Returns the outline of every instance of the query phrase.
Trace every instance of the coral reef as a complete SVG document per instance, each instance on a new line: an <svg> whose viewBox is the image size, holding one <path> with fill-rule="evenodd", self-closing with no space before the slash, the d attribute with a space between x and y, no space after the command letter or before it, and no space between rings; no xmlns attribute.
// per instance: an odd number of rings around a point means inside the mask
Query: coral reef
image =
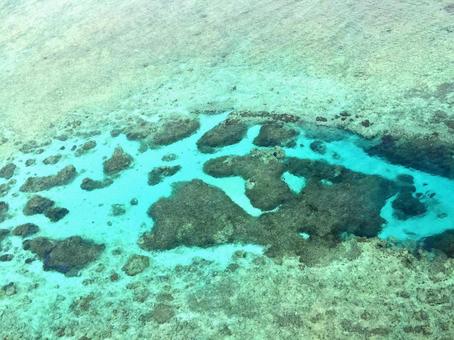
<svg viewBox="0 0 454 340"><path fill-rule="evenodd" d="M113 180L109 178L108 178L101 180L94 180L90 178L84 178L81 183L80 187L82 190L91 191L99 189L105 188L113 184Z"/></svg>
<svg viewBox="0 0 454 340"><path fill-rule="evenodd" d="M134 159L128 154L120 147L118 145L115 149L111 157L103 162L103 170L106 175L113 175L117 174L126 169L130 167Z"/></svg>
<svg viewBox="0 0 454 340"><path fill-rule="evenodd" d="M182 170L180 165L176 165L174 166L163 166L155 168L151 171L149 172L148 177L148 184L151 185L156 185L163 181L165 177L169 177L175 175L178 171Z"/></svg>
<svg viewBox="0 0 454 340"><path fill-rule="evenodd" d="M43 262L43 266L44 270L53 270L63 273L68 276L76 275L79 271L98 258L100 254L104 249L104 245L97 244L93 242L85 240L78 236L74 236L61 240L53 240L48 238L40 237L24 241L23 248L30 251L38 256Z"/></svg>
<svg viewBox="0 0 454 340"><path fill-rule="evenodd" d="M199 151L206 153L212 153L218 148L230 145L235 144L242 140L246 134L248 128L247 124L237 119L227 119L205 133L197 142L197 146Z"/></svg>
<svg viewBox="0 0 454 340"><path fill-rule="evenodd" d="M295 146L296 142L296 138L298 135L298 131L283 124L273 123L269 123L263 125L260 130L259 135L254 139L253 143L258 146L269 147L279 146L284 147L291 147Z"/></svg>
<svg viewBox="0 0 454 340"><path fill-rule="evenodd" d="M160 126L158 131L153 135L152 140L152 144L159 146L168 145L185 138L188 137L194 133L199 129L200 125L199 121L197 119L187 118L174 118L165 120Z"/></svg>
<svg viewBox="0 0 454 340"><path fill-rule="evenodd" d="M39 177L29 177L24 184L20 187L20 191L25 192L36 192L48 190L54 187L58 186L62 186L67 184L71 182L77 175L76 169L73 165L68 165L62 169L55 175Z"/></svg>
<svg viewBox="0 0 454 340"><path fill-rule="evenodd" d="M8 179L12 178L16 169L16 165L13 163L9 163L7 164L1 168L0 169L0 178Z"/></svg>

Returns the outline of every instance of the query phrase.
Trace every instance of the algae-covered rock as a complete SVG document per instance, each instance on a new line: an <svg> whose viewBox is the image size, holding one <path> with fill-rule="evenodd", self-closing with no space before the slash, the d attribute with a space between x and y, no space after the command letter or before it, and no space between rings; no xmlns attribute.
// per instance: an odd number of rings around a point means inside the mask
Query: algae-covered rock
<svg viewBox="0 0 454 340"><path fill-rule="evenodd" d="M43 164L48 165L54 165L60 161L62 157L62 155L61 154L57 154L48 157L43 160Z"/></svg>
<svg viewBox="0 0 454 340"><path fill-rule="evenodd" d="M76 177L77 173L75 167L71 165L68 165L58 172L57 174L48 176L38 177L29 177L24 184L20 187L20 191L25 192L37 192L51 189L51 188L68 184Z"/></svg>
<svg viewBox="0 0 454 340"><path fill-rule="evenodd" d="M24 215L29 216L31 215L42 214L48 209L52 207L55 203L53 200L44 197L39 195L33 195L27 202L23 210Z"/></svg>
<svg viewBox="0 0 454 340"><path fill-rule="evenodd" d="M148 268L150 264L150 260L148 256L138 255L131 255L128 259L126 263L122 268L123 271L129 276L133 276L137 275L141 273L147 268Z"/></svg>
<svg viewBox="0 0 454 340"><path fill-rule="evenodd" d="M47 209L44 213L44 215L52 222L57 222L65 217L69 212L69 210L65 208L61 207L54 207Z"/></svg>
<svg viewBox="0 0 454 340"><path fill-rule="evenodd" d="M221 190L198 180L179 183L174 187L172 196L168 198L162 198L150 207L148 213L155 223L151 232L143 235L139 241L139 245L145 249L171 249L182 245L191 246L207 247L213 245L227 243L244 238L254 222L253 218L246 213L238 206Z"/></svg>
<svg viewBox="0 0 454 340"><path fill-rule="evenodd" d="M298 131L283 124L275 123L270 123L262 126L258 135L254 140L253 143L258 146L269 147L279 146L284 147L293 147L296 143L296 138L298 135Z"/></svg>
<svg viewBox="0 0 454 340"><path fill-rule="evenodd" d="M104 188L109 186L113 184L113 180L109 178L108 178L101 180L94 180L90 178L84 178L80 186L82 190L91 191Z"/></svg>
<svg viewBox="0 0 454 340"><path fill-rule="evenodd" d="M111 212L112 216L120 216L125 214L126 212L126 208L124 204L112 204L111 208Z"/></svg>
<svg viewBox="0 0 454 340"><path fill-rule="evenodd" d="M160 183L165 177L169 177L175 175L178 171L182 170L180 165L176 165L174 166L163 166L155 168L151 171L149 172L148 177L148 184L151 185L156 185Z"/></svg>
<svg viewBox="0 0 454 340"><path fill-rule="evenodd" d="M12 230L12 234L15 236L20 236L24 238L32 235L38 233L40 229L39 228L36 224L30 223L26 223L16 227Z"/></svg>
<svg viewBox="0 0 454 340"><path fill-rule="evenodd" d="M104 245L95 243L77 236L73 236L66 239L60 240L54 240L47 238L41 237L29 240L23 241L23 248L30 251L38 256L43 262L43 266L44 270L51 270L60 272L69 275L75 275L78 271L82 269L92 262L96 260L104 249Z"/></svg>
<svg viewBox="0 0 454 340"><path fill-rule="evenodd" d="M8 217L9 206L8 203L4 202L5 201L0 201L0 223L5 221Z"/></svg>
<svg viewBox="0 0 454 340"><path fill-rule="evenodd" d="M209 153L214 152L218 148L226 146L235 144L241 141L245 136L247 132L247 124L236 119L227 119L210 130L205 133L197 142L197 146L200 152Z"/></svg>
<svg viewBox="0 0 454 340"><path fill-rule="evenodd" d="M200 125L199 121L197 119L187 118L173 118L163 122L158 131L154 135L152 139L152 143L159 146L164 145L168 145L185 138L189 137L199 129Z"/></svg>
<svg viewBox="0 0 454 340"><path fill-rule="evenodd" d="M445 177L454 178L454 145L443 143L434 138L426 138L420 137L413 139L398 139L389 135L385 135L377 145L370 147L366 150L370 155L374 155L382 157L393 163L402 165Z"/></svg>
<svg viewBox="0 0 454 340"><path fill-rule="evenodd" d="M104 173L107 175L114 175L130 167L132 163L133 159L130 155L125 152L121 147L116 147L112 156L108 159L104 161L103 165Z"/></svg>
<svg viewBox="0 0 454 340"><path fill-rule="evenodd" d="M406 220L410 218L415 216L419 216L425 213L427 209L426 205L419 200L420 199L414 197L409 191L401 191L398 195L394 201L392 202L392 206L394 210L394 214L398 219L402 220Z"/></svg>
<svg viewBox="0 0 454 340"><path fill-rule="evenodd" d="M76 157L78 157L85 154L96 147L97 143L93 140L89 140L77 148L75 152Z"/></svg>
<svg viewBox="0 0 454 340"><path fill-rule="evenodd" d="M452 230L447 230L442 233L428 237L424 239L424 246L429 249L436 249L441 251L449 257L454 258L454 229L450 229Z"/></svg>
<svg viewBox="0 0 454 340"><path fill-rule="evenodd" d="M9 163L7 164L1 168L0 169L0 178L9 179L13 176L16 169L16 165L13 163Z"/></svg>
<svg viewBox="0 0 454 340"><path fill-rule="evenodd" d="M272 210L293 197L293 195L287 184L281 178L286 169L285 165L280 154L273 150L268 150L264 151L257 151L245 156L227 156L209 160L204 165L204 172L214 177L240 176L246 180L246 194L254 207L264 210Z"/></svg>

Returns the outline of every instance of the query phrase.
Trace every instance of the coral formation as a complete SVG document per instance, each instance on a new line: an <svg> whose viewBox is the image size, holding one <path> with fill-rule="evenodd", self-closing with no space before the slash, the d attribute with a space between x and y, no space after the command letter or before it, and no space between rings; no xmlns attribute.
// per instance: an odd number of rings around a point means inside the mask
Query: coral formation
<svg viewBox="0 0 454 340"><path fill-rule="evenodd" d="M119 146L115 148L115 149L111 157L103 162L103 170L106 175L113 175L117 174L126 169L130 167L134 159L122 149L123 148Z"/></svg>
<svg viewBox="0 0 454 340"><path fill-rule="evenodd" d="M24 184L20 187L20 191L25 192L36 192L48 190L54 187L58 186L62 186L67 184L71 182L77 175L76 169L73 165L68 165L59 171L57 174L48 176L38 177L29 177Z"/></svg>
<svg viewBox="0 0 454 340"><path fill-rule="evenodd" d="M155 168L151 171L149 172L148 177L148 184L151 185L156 185L163 181L164 177L169 177L175 175L178 171L182 170L180 165L176 165L174 166L163 166Z"/></svg>
<svg viewBox="0 0 454 340"><path fill-rule="evenodd" d="M247 124L237 119L227 119L205 133L197 142L197 146L199 151L206 153L212 153L218 148L238 143L240 141L243 139L247 132Z"/></svg>

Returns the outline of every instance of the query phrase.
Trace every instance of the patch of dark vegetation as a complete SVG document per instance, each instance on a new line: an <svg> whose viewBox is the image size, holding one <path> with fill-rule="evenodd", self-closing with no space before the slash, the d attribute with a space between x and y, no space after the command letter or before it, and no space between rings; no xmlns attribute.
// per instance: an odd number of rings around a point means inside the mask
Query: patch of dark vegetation
<svg viewBox="0 0 454 340"><path fill-rule="evenodd" d="M168 145L188 137L195 133L199 128L200 124L198 119L186 118L175 118L164 121L152 138L152 144L159 146Z"/></svg>
<svg viewBox="0 0 454 340"><path fill-rule="evenodd" d="M113 180L109 178L101 180L95 180L88 178L84 178L80 186L82 190L91 191L104 188L109 186L113 184Z"/></svg>
<svg viewBox="0 0 454 340"><path fill-rule="evenodd" d="M394 164L398 164L437 175L449 178L454 178L454 145L444 144L433 137L423 138L418 138L411 140L398 139L389 135L384 135L378 144L368 148L367 153L373 156L377 156L382 157Z"/></svg>
<svg viewBox="0 0 454 340"><path fill-rule="evenodd" d="M13 177L14 173L16 169L16 165L13 163L9 163L7 164L1 168L0 169L0 178L3 178L8 180Z"/></svg>
<svg viewBox="0 0 454 340"><path fill-rule="evenodd" d="M126 169L130 167L133 161L133 157L128 154L120 147L116 147L114 151L112 156L108 159L104 161L103 166L104 173L107 175L115 175Z"/></svg>
<svg viewBox="0 0 454 340"><path fill-rule="evenodd" d="M258 146L269 147L279 146L284 147L292 147L296 145L296 139L298 135L298 131L292 128L286 126L280 123L270 123L262 126L258 135L254 140L253 143Z"/></svg>
<svg viewBox="0 0 454 340"><path fill-rule="evenodd" d="M424 246L430 250L435 249L441 251L449 257L454 259L454 229L451 229L439 234L428 237L424 239Z"/></svg>
<svg viewBox="0 0 454 340"><path fill-rule="evenodd" d="M55 240L43 237L23 241L23 248L32 252L42 261L44 270L49 271L57 271L63 273L68 276L73 276L78 274L78 272L92 262L96 260L104 249L104 245L95 243L91 241L83 239L77 235L63 240Z"/></svg>
<svg viewBox="0 0 454 340"><path fill-rule="evenodd" d="M13 260L14 256L13 254L2 254L4 255L0 255L0 262L9 262Z"/></svg>
<svg viewBox="0 0 454 340"><path fill-rule="evenodd" d="M4 202L5 201L0 201L0 223L5 221L8 217L9 206L8 203Z"/></svg>
<svg viewBox="0 0 454 340"><path fill-rule="evenodd" d="M30 223L26 223L15 227L12 231L12 235L17 236L21 236L23 239L39 232L39 228L36 224Z"/></svg>
<svg viewBox="0 0 454 340"><path fill-rule="evenodd" d="M148 177L148 184L151 185L156 185L160 183L165 179L163 178L169 177L175 175L178 171L182 170L180 165L176 165L174 166L163 166L154 168L153 170L149 172Z"/></svg>
<svg viewBox="0 0 454 340"><path fill-rule="evenodd" d="M237 119L227 119L205 133L197 142L197 146L199 150L204 153L210 153L215 152L217 148L225 147L226 146L235 144L241 141L245 136L247 132L248 126L243 122Z"/></svg>
<svg viewBox="0 0 454 340"><path fill-rule="evenodd" d="M48 165L54 165L58 163L61 160L62 156L61 154L57 154L48 157L43 160L43 164Z"/></svg>
<svg viewBox="0 0 454 340"><path fill-rule="evenodd" d="M285 165L280 158L285 156L279 148L272 150L255 150L250 155L242 156L226 156L210 160L204 164L204 172L214 177L220 177L239 176L246 180L246 196L251 200L251 204L255 207L264 210L272 210L293 197L293 195L287 184L280 179L285 170Z"/></svg>
<svg viewBox="0 0 454 340"><path fill-rule="evenodd" d="M76 169L73 165L68 165L58 172L57 174L48 176L38 177L29 177L23 185L18 189L22 192L37 192L41 191L48 190L54 187L66 185L70 183L77 175Z"/></svg>
<svg viewBox="0 0 454 340"><path fill-rule="evenodd" d="M77 148L75 152L76 157L78 157L87 153L91 150L95 148L97 144L96 141L92 140L89 140Z"/></svg>

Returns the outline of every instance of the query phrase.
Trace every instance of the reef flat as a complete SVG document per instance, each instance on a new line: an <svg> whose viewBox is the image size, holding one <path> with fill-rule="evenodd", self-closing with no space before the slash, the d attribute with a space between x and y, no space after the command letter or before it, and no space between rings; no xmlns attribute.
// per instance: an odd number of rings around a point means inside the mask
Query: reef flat
<svg viewBox="0 0 454 340"><path fill-rule="evenodd" d="M68 127L46 143L23 143L20 154L7 160L0 173L4 174L2 182L8 189L2 194L0 271L2 279L0 303L5 311L0 317L6 333L21 338L26 332L35 336L96 337L190 337L200 332L208 337L231 336L238 338L250 335L253 329L263 323L263 333L280 337L305 336L399 336L444 335L453 333L446 310L452 303L448 290L452 289L454 208L451 202L454 183L449 173L428 172L423 157L421 165L382 155L378 157L375 151L383 140L368 140L349 132L304 122L297 116L258 112L225 112L216 114L176 115L159 121L134 120L123 126L116 124L106 126L105 132L87 132ZM96 326L106 313L112 316L109 327ZM392 305L382 303L390 294L403 297ZM440 163L449 165L449 154L441 154ZM214 324L205 318L212 313L217 315ZM404 315L405 321L396 326L397 315ZM355 290L354 297L347 297L350 290ZM378 323L374 315L383 315Z"/></svg>

